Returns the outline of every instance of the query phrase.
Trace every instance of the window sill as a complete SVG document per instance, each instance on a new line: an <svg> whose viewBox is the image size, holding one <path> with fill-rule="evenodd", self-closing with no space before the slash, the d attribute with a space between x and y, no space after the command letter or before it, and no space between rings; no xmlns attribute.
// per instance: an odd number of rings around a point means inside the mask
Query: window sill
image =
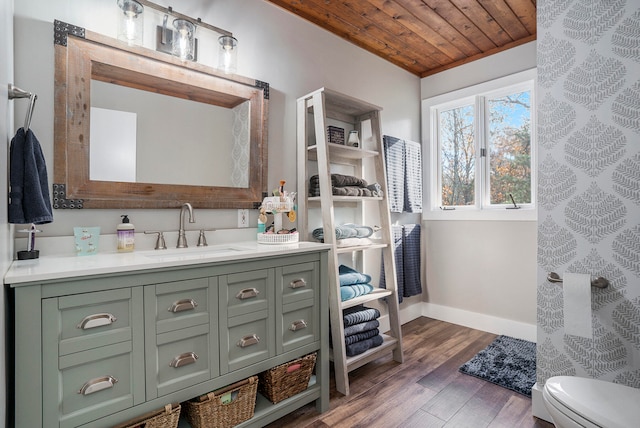
<svg viewBox="0 0 640 428"><path fill-rule="evenodd" d="M428 221L433 220L442 221L440 220L453 221L537 221L537 208L522 208L520 209L504 209L482 210L465 210L461 209L455 210L435 210L423 212L422 219Z"/></svg>

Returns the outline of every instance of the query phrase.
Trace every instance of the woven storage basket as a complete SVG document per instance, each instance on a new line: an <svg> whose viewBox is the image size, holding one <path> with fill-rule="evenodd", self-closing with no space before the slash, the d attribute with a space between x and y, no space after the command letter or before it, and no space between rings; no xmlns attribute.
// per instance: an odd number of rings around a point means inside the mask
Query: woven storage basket
<svg viewBox="0 0 640 428"><path fill-rule="evenodd" d="M316 360L316 353L313 353L281 365L272 368L259 374L259 392L274 404L286 399L303 391L308 387L309 382Z"/></svg>
<svg viewBox="0 0 640 428"><path fill-rule="evenodd" d="M327 134L329 143L344 145L345 141L344 136L345 136L345 132L343 128L332 126L327 126Z"/></svg>
<svg viewBox="0 0 640 428"><path fill-rule="evenodd" d="M116 427L117 428L175 428L178 426L181 408L180 404L167 404L164 409L156 411Z"/></svg>
<svg viewBox="0 0 640 428"><path fill-rule="evenodd" d="M183 403L187 420L193 428L229 428L237 425L253 417L254 413L258 382L258 376L253 376L245 380L235 383L220 390L212 392L189 401ZM229 398L233 401L226 402Z"/></svg>

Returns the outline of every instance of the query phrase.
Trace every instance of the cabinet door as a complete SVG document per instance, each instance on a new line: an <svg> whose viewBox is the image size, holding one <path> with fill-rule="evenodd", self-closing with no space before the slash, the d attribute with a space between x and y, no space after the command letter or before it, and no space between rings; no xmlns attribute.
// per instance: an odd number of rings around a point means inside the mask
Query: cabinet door
<svg viewBox="0 0 640 428"><path fill-rule="evenodd" d="M282 314L276 327L276 334L278 338L277 351L280 354L317 341L320 337L319 312L315 307L318 302L319 290L319 268L317 262L302 263L289 265L276 268L276 276L280 297L278 307L278 313Z"/></svg>
<svg viewBox="0 0 640 428"><path fill-rule="evenodd" d="M146 361L145 369L147 401L200 383L219 375L219 362L218 317L216 313L218 294L218 277L205 277L144 286L145 304L145 339Z"/></svg>
<svg viewBox="0 0 640 428"><path fill-rule="evenodd" d="M42 339L43 419L49 424L62 427L74 427L141 403L145 401L144 374L143 319L141 310L143 303L142 288L131 288L43 299L42 304ZM105 313L112 315L118 320L110 323L101 316Z"/></svg>
<svg viewBox="0 0 640 428"><path fill-rule="evenodd" d="M219 286L220 298L219 305L220 327L220 359L221 373L224 374L264 360L275 355L276 336L275 331L275 305L274 301L275 277L274 268L251 270L219 277Z"/></svg>

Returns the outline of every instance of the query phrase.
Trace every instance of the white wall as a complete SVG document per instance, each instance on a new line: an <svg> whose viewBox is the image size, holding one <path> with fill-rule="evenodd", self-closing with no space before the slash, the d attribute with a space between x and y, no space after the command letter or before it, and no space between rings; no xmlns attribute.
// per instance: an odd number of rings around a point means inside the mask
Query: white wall
<svg viewBox="0 0 640 428"><path fill-rule="evenodd" d="M213 25L232 31L239 41L238 74L270 83L269 128L269 188L275 187L280 179L285 179L289 188L296 188L296 126L295 107L297 98L323 86L354 96L382 107L382 132L419 141L419 78L267 2L260 0L218 0L214 2L202 0L187 0L180 2L157 1L164 6L172 5L176 11L195 17ZM43 146L51 185L53 170L53 20L57 19L115 37L117 8L115 0L22 0L15 5L16 83L38 93L38 101L32 123L32 127ZM54 223L42 226L44 236L72 235L73 225L101 225L104 234L114 230L124 210L54 210ZM152 229L173 230L177 228L178 210L126 210L137 230ZM236 210L196 210L197 227L236 228ZM153 238L138 236L135 246L153 248ZM257 213L250 212L251 224L257 223ZM16 107L16 118L24 113ZM214 233L209 242L216 242Z"/></svg>
<svg viewBox="0 0 640 428"><path fill-rule="evenodd" d="M507 334L535 341L536 307L536 221L448 221L430 220L423 222L423 231L426 241L426 288L423 296L426 302L423 314L448 321L496 333ZM532 42L513 49L422 79L420 96L424 99L536 67L536 43Z"/></svg>
<svg viewBox="0 0 640 428"><path fill-rule="evenodd" d="M9 144L14 130L12 125L12 105L18 101L9 101L7 95L7 85L13 81L13 27L12 22L13 0L0 1L0 58L3 58L0 68L0 139L4 146L0 153L0 170L8 177L8 162ZM12 259L13 247L13 239L11 239L13 227L8 224L8 202L6 197L8 190L8 182L4 178L0 183L0 238L0 276L4 276ZM5 426L6 422L6 384L7 365L5 348L6 326L5 316L6 312L6 298L4 289L0 293L0 426Z"/></svg>

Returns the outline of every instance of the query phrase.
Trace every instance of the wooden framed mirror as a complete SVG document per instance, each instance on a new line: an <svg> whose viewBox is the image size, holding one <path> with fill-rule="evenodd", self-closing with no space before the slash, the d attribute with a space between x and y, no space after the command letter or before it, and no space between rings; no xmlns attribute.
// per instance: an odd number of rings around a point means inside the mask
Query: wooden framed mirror
<svg viewBox="0 0 640 428"><path fill-rule="evenodd" d="M266 83L235 75L226 75L216 69L193 62L183 62L171 55L133 46L56 20L55 25L55 96L53 204L55 208L176 208L187 202L198 208L253 208L260 202L266 189L267 167L267 122L269 87Z"/></svg>

